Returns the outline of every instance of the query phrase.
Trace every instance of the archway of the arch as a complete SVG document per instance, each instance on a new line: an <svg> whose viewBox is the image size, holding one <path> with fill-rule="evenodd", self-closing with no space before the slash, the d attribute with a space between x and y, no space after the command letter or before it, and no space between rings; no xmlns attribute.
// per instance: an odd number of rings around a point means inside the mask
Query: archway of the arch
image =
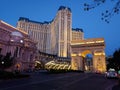
<svg viewBox="0 0 120 90"><path fill-rule="evenodd" d="M93 70L93 55L91 54L86 54L86 55L83 61L84 61L85 72L86 71L92 72Z"/></svg>
<svg viewBox="0 0 120 90"><path fill-rule="evenodd" d="M77 54L73 54L76 56L72 56L72 62L71 60L72 68L72 69L77 70L88 71L92 71L93 69L93 56L91 51L89 50L85 50L80 53L78 52Z"/></svg>
<svg viewBox="0 0 120 90"><path fill-rule="evenodd" d="M83 57L79 59L83 59L81 61L82 63L80 64L84 64L81 66L83 66L83 70L86 71L92 71L93 69L93 55L92 51L88 50L85 50L81 52L81 56L79 57Z"/></svg>
<svg viewBox="0 0 120 90"><path fill-rule="evenodd" d="M102 52L100 51L96 52L98 51L94 51L86 50L80 53L74 54L76 56L72 56L71 64L72 68L72 69L76 70L89 71L94 72L92 71L97 72L95 71L105 72L106 70L105 56L103 50Z"/></svg>

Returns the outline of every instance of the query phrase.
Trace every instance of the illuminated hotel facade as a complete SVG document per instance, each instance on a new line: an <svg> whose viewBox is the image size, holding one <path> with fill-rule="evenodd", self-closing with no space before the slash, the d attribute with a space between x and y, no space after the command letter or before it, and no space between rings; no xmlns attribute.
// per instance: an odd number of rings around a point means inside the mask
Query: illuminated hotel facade
<svg viewBox="0 0 120 90"><path fill-rule="evenodd" d="M84 38L84 33L82 29L78 28L72 28L72 41L77 40L83 40Z"/></svg>
<svg viewBox="0 0 120 90"><path fill-rule="evenodd" d="M44 52L50 54L56 55L60 57L70 57L71 50L70 46L72 38L72 14L70 8L62 6L58 9L58 11L55 18L52 21L48 22L38 22L27 19L29 18L20 17L17 23L17 28L22 30L28 33L29 33L30 36L38 42L37 46L38 50L41 50L39 51Z"/></svg>
<svg viewBox="0 0 120 90"><path fill-rule="evenodd" d="M25 37L24 40L25 40L24 43L25 44L19 43L20 44L12 43L15 44L13 47L11 43L6 41L8 43L7 46L1 44L4 41L1 41L0 45L0 51L3 54L5 54L8 50L12 52L12 55L14 55L16 48L18 52L19 51L17 55L19 55L16 57L19 57L18 64L16 65L20 65L24 68L23 69L26 67L27 69L29 66L34 67L35 61L35 51L37 51L35 47L36 44L33 41L35 41L37 42L37 48L39 51L39 52L48 54L45 59L44 57L42 58L41 56L43 56L45 56L41 54L40 58L41 57L43 61L44 60L47 59L47 56L52 55L50 56L55 55L55 60L57 56L58 57L61 57L70 61L71 59L71 66L70 64L71 69L76 70L87 70L85 67L84 61L87 54L92 54L93 56L93 66L92 70L95 71L100 70L98 71L104 72L106 71L105 52L104 53L105 45L104 38L102 38L84 39L84 34L83 30L78 28L74 29L72 29L72 16L71 9L67 7L61 6L58 10L58 11L55 17L52 21L48 22L39 22L31 20L28 18L20 17L17 23L17 28L11 28L11 26L7 29L5 25L4 30L19 30L23 35ZM10 35L8 35L8 38L1 38L11 41L10 39L11 39ZM10 43L11 45L11 47L9 47L9 45ZM48 61L44 62L46 63ZM32 40L29 39L34 39Z"/></svg>
<svg viewBox="0 0 120 90"><path fill-rule="evenodd" d="M37 41L38 42L37 47L41 52L43 52L50 53L48 52L50 51L46 50L50 48L50 37L51 39L50 34L50 26L49 22L45 22L43 23L30 20L28 18L24 18L20 17L18 23L17 24L17 28L28 33L30 37Z"/></svg>

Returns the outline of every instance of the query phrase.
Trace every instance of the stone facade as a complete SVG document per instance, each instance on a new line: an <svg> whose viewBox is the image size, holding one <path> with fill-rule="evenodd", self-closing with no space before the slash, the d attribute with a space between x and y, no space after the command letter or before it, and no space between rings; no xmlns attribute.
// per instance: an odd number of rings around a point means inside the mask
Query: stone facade
<svg viewBox="0 0 120 90"><path fill-rule="evenodd" d="M92 59L92 65L93 63L92 67L92 71L97 72L95 71L105 72L106 70L106 66L105 53L104 51L105 47L105 43L104 38L92 38L83 40L72 41L71 46L72 50L71 57L72 58L71 63L72 69L77 70L79 70L86 71L85 64L85 58L87 54L91 54L93 56Z"/></svg>
<svg viewBox="0 0 120 90"><path fill-rule="evenodd" d="M84 38L84 33L82 29L78 28L72 28L72 41L77 40L83 40Z"/></svg>
<svg viewBox="0 0 120 90"><path fill-rule="evenodd" d="M14 57L14 62L12 67L8 69L13 70L21 70L32 69L34 68L35 56L37 48L36 45L37 43L30 38L27 33L16 28L8 24L1 20L0 21L0 50L2 55L6 55L6 53L10 52L12 57Z"/></svg>

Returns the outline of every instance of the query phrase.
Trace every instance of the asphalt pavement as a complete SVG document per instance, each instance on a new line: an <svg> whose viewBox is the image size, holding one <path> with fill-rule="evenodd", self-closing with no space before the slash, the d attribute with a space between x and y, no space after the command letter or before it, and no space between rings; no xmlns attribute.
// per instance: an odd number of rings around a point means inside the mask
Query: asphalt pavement
<svg viewBox="0 0 120 90"><path fill-rule="evenodd" d="M13 80L1 81L0 84L0 90L112 90L111 87L117 83L117 80L112 79L108 79L104 77L105 76L101 74L85 73L77 73L73 72L69 73L53 74L49 74L45 72L38 72L34 73L30 73L31 77L22 79ZM115 89L119 87L114 87L114 90L120 90L120 89Z"/></svg>

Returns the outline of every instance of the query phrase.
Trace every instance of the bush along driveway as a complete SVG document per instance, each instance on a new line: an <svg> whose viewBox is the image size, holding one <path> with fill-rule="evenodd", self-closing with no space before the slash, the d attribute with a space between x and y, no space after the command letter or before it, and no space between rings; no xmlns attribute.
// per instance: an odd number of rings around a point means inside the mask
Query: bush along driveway
<svg viewBox="0 0 120 90"><path fill-rule="evenodd" d="M5 80L12 79L16 79L29 77L31 76L27 74L22 74L18 72L10 72L4 71L0 71L0 80Z"/></svg>

